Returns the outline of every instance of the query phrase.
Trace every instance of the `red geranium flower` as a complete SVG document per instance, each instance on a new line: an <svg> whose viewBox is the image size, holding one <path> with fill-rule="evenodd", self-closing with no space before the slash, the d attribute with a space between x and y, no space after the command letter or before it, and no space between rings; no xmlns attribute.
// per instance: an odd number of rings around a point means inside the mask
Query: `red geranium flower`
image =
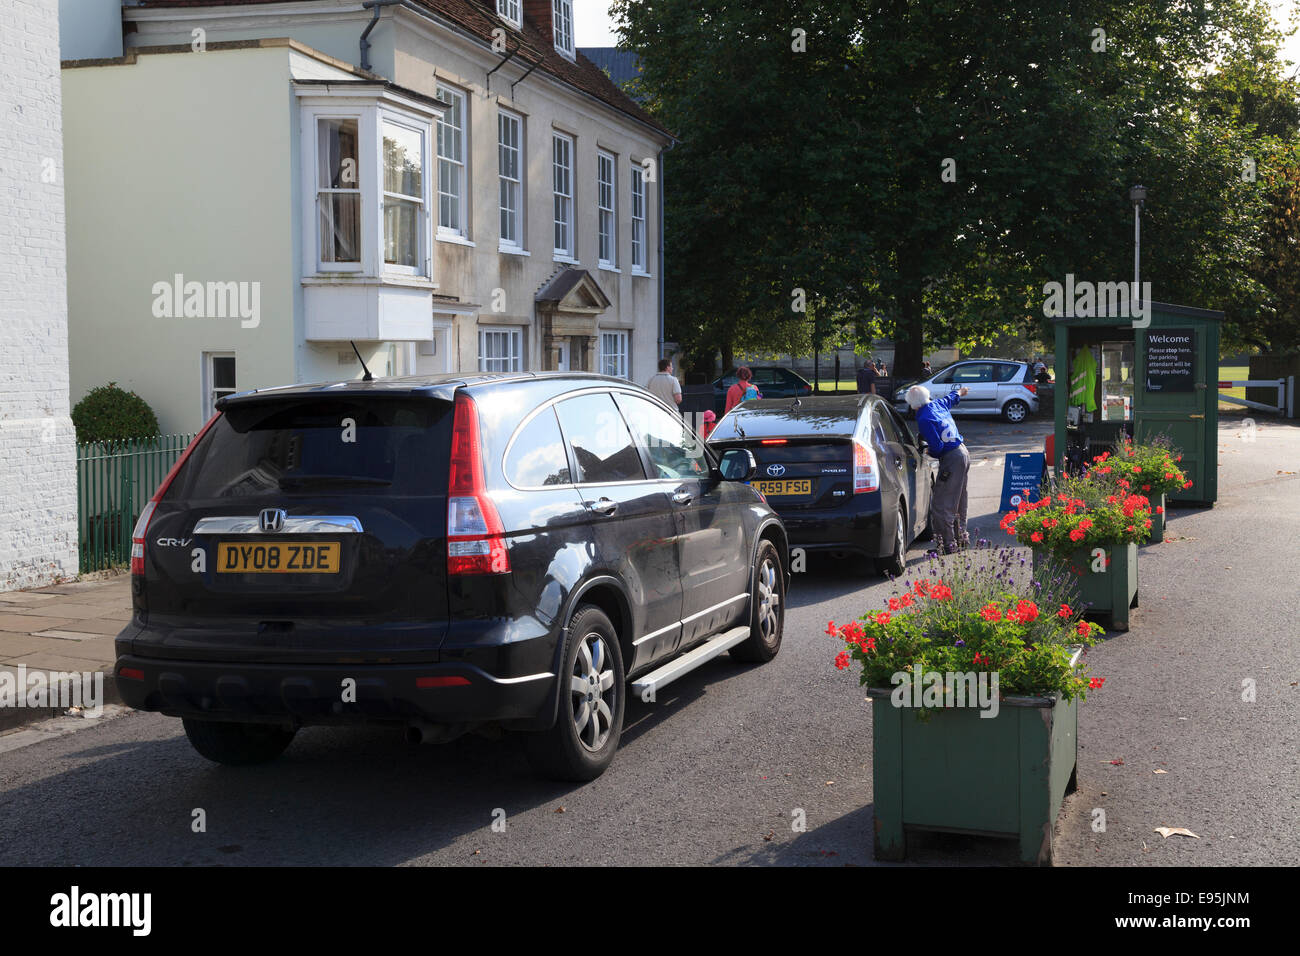
<svg viewBox="0 0 1300 956"><path fill-rule="evenodd" d="M1042 532L1036 531L1031 534L1031 542L1038 543L1042 542L1043 538Z"/></svg>
<svg viewBox="0 0 1300 956"><path fill-rule="evenodd" d="M1000 621L1002 618L1001 610L995 604L989 603L981 609L981 613L985 620L992 622Z"/></svg>
<svg viewBox="0 0 1300 956"><path fill-rule="evenodd" d="M1102 687L1106 679L1104 678L1091 678L1089 682L1089 689L1097 689Z"/></svg>
<svg viewBox="0 0 1300 956"><path fill-rule="evenodd" d="M839 631L836 625L833 621L829 621L827 626L826 633L830 636L835 637L839 637Z"/></svg>
<svg viewBox="0 0 1300 956"><path fill-rule="evenodd" d="M842 670L850 666L851 659L847 652L841 651L836 657L834 662L837 669Z"/></svg>
<svg viewBox="0 0 1300 956"><path fill-rule="evenodd" d="M1088 636L1091 632L1091 627L1088 622L1081 620L1076 625L1076 632L1081 636Z"/></svg>
<svg viewBox="0 0 1300 956"><path fill-rule="evenodd" d="M887 604L889 611L894 612L901 610L902 606L898 598L889 598Z"/></svg>
<svg viewBox="0 0 1300 956"><path fill-rule="evenodd" d="M1076 528L1069 533L1069 537L1074 541L1077 542L1081 540L1085 537L1085 532Z"/></svg>
<svg viewBox="0 0 1300 956"><path fill-rule="evenodd" d="M933 599L939 601L950 599L953 593L950 587L940 583L931 587L929 596Z"/></svg>
<svg viewBox="0 0 1300 956"><path fill-rule="evenodd" d="M1058 617L1065 619L1070 617L1073 613L1067 604L1061 604L1058 613Z"/></svg>
<svg viewBox="0 0 1300 956"><path fill-rule="evenodd" d="M889 624L890 618L890 614L882 611L877 614L875 619L877 624L884 625Z"/></svg>

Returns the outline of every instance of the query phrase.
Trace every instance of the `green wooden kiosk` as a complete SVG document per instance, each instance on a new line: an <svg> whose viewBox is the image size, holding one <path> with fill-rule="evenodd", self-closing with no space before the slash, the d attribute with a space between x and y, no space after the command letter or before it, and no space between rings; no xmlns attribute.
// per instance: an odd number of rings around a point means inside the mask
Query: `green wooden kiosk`
<svg viewBox="0 0 1300 956"><path fill-rule="evenodd" d="M1068 455L1076 463L1113 448L1126 435L1141 443L1163 433L1182 452L1182 466L1193 486L1168 497L1171 502L1211 507L1217 499L1217 448L1218 370L1221 312L1152 301L1146 328L1140 319L1088 316L1054 318L1056 368L1054 466L1059 472Z"/></svg>

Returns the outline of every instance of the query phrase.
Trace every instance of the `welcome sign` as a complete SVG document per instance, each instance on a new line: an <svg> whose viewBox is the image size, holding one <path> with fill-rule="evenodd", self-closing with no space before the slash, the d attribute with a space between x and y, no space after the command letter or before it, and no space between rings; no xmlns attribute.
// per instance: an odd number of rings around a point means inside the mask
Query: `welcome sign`
<svg viewBox="0 0 1300 956"><path fill-rule="evenodd" d="M1194 329L1168 329L1146 333L1146 364L1145 391L1150 392L1191 392L1194 388L1195 348Z"/></svg>
<svg viewBox="0 0 1300 956"><path fill-rule="evenodd" d="M1000 508L1003 512L1014 510L1021 501L1031 502L1037 500L1039 486L1043 479L1045 468L1045 453L1010 453L1005 455L1004 466L1004 476Z"/></svg>

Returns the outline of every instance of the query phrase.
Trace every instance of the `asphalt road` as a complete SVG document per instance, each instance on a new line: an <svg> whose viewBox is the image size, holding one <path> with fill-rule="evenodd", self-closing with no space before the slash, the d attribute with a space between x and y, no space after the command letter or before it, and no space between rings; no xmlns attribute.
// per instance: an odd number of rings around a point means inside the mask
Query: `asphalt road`
<svg viewBox="0 0 1300 956"><path fill-rule="evenodd" d="M275 865L730 864L873 865L870 714L854 677L831 666L837 647L824 633L827 620L844 621L882 604L891 586L828 561L813 561L790 589L783 651L766 666L736 665L724 656L672 685L652 704L631 700L621 750L606 775L582 787L534 779L515 741L467 737L447 745L407 745L398 732L381 729L307 729L276 764L244 769L220 768L194 754L175 719L132 712L7 752L0 736L0 865ZM1300 714L1297 576L1300 530L1300 427L1260 425L1252 443L1236 437L1232 423L1220 428L1221 499L1214 510L1174 512L1168 543L1143 550L1140 606L1130 630L1091 651L1090 670L1108 680L1080 709L1079 792L1067 799L1056 829L1057 864L1296 865L1300 860L1297 718ZM962 422L974 459L971 517L976 533L995 537L1003 451L1039 449L1048 424L1039 418L1021 426ZM936 865L1014 863L1013 842L924 834L909 841L910 862ZM1201 838L1160 837L1152 828L1186 826ZM1106 831L1093 832L1094 807L1106 810ZM1244 679L1255 680L1255 701L1241 700ZM198 809L206 830L194 832Z"/></svg>

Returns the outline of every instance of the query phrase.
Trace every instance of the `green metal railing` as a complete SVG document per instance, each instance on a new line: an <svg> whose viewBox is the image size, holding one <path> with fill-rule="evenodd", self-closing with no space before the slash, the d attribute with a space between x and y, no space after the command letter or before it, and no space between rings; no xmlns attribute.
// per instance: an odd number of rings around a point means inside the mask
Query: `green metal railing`
<svg viewBox="0 0 1300 956"><path fill-rule="evenodd" d="M132 532L136 519L171 467L193 438L193 434L158 436L114 442L94 442L77 445L78 520L80 568L83 573L129 564Z"/></svg>

